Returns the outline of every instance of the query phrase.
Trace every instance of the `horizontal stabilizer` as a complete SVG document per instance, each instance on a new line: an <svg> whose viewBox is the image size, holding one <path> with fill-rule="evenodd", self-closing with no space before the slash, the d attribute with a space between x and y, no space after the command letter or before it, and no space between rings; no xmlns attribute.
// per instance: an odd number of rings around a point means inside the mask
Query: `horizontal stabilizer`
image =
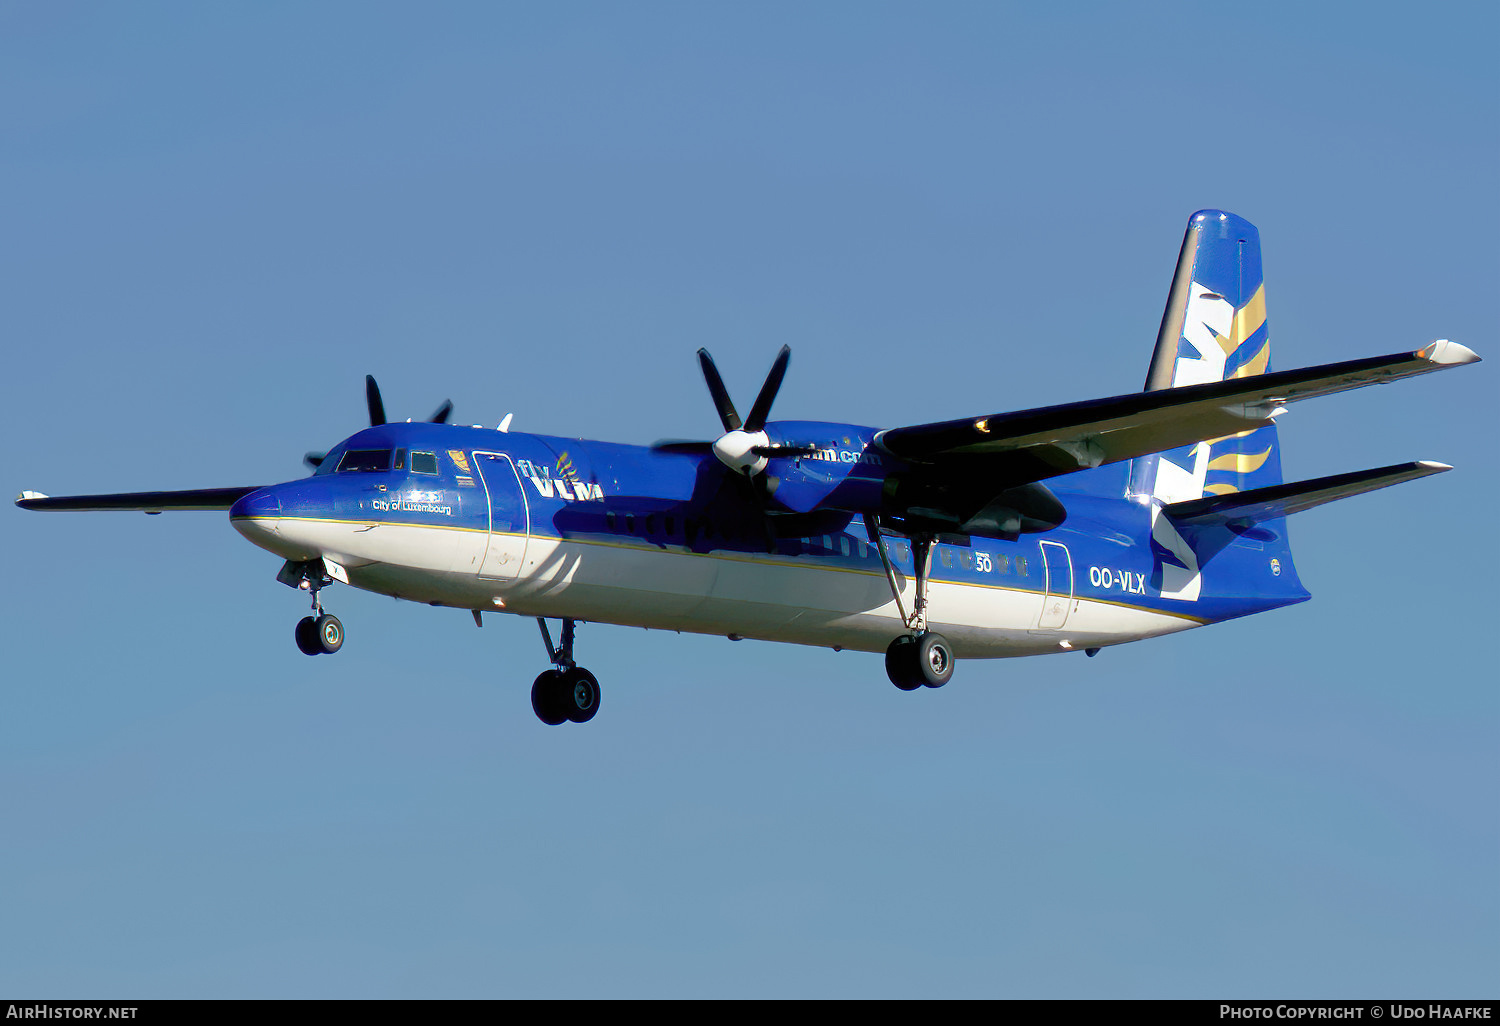
<svg viewBox="0 0 1500 1026"><path fill-rule="evenodd" d="M1280 484L1239 493L1208 497L1167 505L1162 510L1178 525L1186 527L1204 527L1219 524L1245 526L1267 520L1279 518L1333 501L1450 470L1448 465L1425 460L1380 468L1334 475L1305 481Z"/></svg>
<svg viewBox="0 0 1500 1026"><path fill-rule="evenodd" d="M158 491L51 497L40 493L27 491L19 495L15 504L25 509L53 511L136 511L155 513L170 510L208 510L227 511L239 499L263 486L238 487L174 491Z"/></svg>
<svg viewBox="0 0 1500 1026"><path fill-rule="evenodd" d="M986 457L1009 482L1036 480L1241 433L1274 423L1288 403L1479 361L1467 347L1443 339L1416 351L1189 385L1044 408L886 430L876 435L876 444L890 454L909 461L940 463L950 458Z"/></svg>

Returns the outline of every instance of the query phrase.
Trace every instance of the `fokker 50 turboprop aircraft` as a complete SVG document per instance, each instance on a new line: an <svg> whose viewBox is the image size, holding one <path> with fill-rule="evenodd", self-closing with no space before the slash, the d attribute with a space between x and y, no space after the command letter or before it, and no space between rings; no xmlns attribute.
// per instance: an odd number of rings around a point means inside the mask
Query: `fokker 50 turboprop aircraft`
<svg viewBox="0 0 1500 1026"><path fill-rule="evenodd" d="M1470 349L1444 339L1411 351L1290 371L1272 372L1258 231L1238 216L1209 209L1190 218L1143 391L1105 399L886 429L835 423L768 419L790 358L785 346L743 420L706 350L697 354L724 431L715 441L661 443L648 447L528 434L447 424L451 402L423 423L388 423L375 381L366 378L371 425L323 454L309 454L310 478L267 486L62 497L23 492L17 504L39 510L225 510L245 538L285 559L278 580L311 593L313 613L296 624L296 643L308 655L339 651L344 627L322 607L321 591L335 581L404 599L480 612L501 611L537 618L552 666L532 684L533 711L546 724L589 721L601 704L598 681L574 661L574 625L591 621L886 653L887 674L904 691L947 684L957 660L1099 649L1305 601L1287 539L1285 516L1326 502L1451 469L1440 463L1414 462L1284 484L1275 419L1296 401L1477 361ZM560 644L554 644L545 619L561 619Z"/></svg>

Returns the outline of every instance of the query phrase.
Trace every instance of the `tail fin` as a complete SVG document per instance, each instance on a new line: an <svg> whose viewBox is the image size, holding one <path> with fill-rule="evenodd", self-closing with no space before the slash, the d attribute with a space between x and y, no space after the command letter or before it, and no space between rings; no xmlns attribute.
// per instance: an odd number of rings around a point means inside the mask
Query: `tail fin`
<svg viewBox="0 0 1500 1026"><path fill-rule="evenodd" d="M1271 366L1259 232L1253 225L1238 216L1219 210L1201 210L1190 216L1145 386L1150 391L1267 373ZM1211 551L1200 552L1163 511L1166 506L1281 484L1282 476L1276 427L1271 425L1140 458L1132 465L1128 494L1133 500L1150 505L1153 546L1158 555L1155 577L1163 596L1192 602L1200 596L1201 562L1213 556Z"/></svg>
<svg viewBox="0 0 1500 1026"><path fill-rule="evenodd" d="M1147 391L1262 374L1271 368L1259 232L1253 225L1233 213L1204 209L1190 217L1145 386ZM1279 484L1283 480L1275 424L1136 460L1131 474L1130 494L1140 502L1158 501L1169 504Z"/></svg>

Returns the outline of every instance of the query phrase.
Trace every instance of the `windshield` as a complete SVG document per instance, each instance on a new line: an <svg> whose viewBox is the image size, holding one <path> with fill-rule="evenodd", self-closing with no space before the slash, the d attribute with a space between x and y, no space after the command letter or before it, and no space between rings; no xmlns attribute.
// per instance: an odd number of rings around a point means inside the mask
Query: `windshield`
<svg viewBox="0 0 1500 1026"><path fill-rule="evenodd" d="M338 465L337 472L355 472L384 471L389 469L393 450L389 449L380 449L376 450L351 450L346 452Z"/></svg>

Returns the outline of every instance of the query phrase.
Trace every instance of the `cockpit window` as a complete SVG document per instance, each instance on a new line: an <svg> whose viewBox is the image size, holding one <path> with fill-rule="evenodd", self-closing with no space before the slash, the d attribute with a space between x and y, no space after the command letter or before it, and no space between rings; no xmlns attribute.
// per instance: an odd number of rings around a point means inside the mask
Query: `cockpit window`
<svg viewBox="0 0 1500 1026"><path fill-rule="evenodd" d="M418 474L436 475L439 471L437 454L429 452L412 451L411 456L411 472Z"/></svg>
<svg viewBox="0 0 1500 1026"><path fill-rule="evenodd" d="M345 453L338 466L337 472L354 472L387 471L391 465L392 449L380 449L378 450L350 450Z"/></svg>

